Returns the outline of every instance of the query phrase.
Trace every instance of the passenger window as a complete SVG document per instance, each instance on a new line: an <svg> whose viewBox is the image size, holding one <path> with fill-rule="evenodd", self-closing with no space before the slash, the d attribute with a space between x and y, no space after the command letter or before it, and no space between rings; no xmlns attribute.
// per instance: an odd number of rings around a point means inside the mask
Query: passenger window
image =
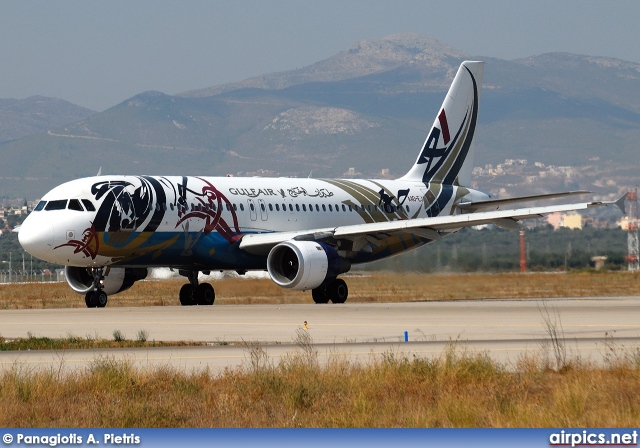
<svg viewBox="0 0 640 448"><path fill-rule="evenodd" d="M306 205L304 204L302 204L302 210L306 212Z"/></svg>
<svg viewBox="0 0 640 448"><path fill-rule="evenodd" d="M271 204L269 204L269 211L273 211L273 205Z"/></svg>
<svg viewBox="0 0 640 448"><path fill-rule="evenodd" d="M316 211L319 212L319 206L317 203L315 206Z"/></svg>
<svg viewBox="0 0 640 448"><path fill-rule="evenodd" d="M275 204L276 211L280 211L280 209L279 204Z"/></svg>
<svg viewBox="0 0 640 448"><path fill-rule="evenodd" d="M409 213L410 209L409 210L409 205L407 205L406 208L407 213Z"/></svg>
<svg viewBox="0 0 640 448"><path fill-rule="evenodd" d="M237 206L235 202L233 205L234 212L235 211L237 211Z"/></svg>
<svg viewBox="0 0 640 448"><path fill-rule="evenodd" d="M240 210L243 211L244 211L244 207L242 203L240 203Z"/></svg>
<svg viewBox="0 0 640 448"><path fill-rule="evenodd" d="M335 208L336 212L339 212L339 207L336 203Z"/></svg>
<svg viewBox="0 0 640 448"><path fill-rule="evenodd" d="M174 204L172 203L171 202L170 207L171 211L175 210L174 209Z"/></svg>
<svg viewBox="0 0 640 448"><path fill-rule="evenodd" d="M309 211L312 212L313 210L313 205L311 204L309 204Z"/></svg>
<svg viewBox="0 0 640 448"><path fill-rule="evenodd" d="M87 211L93 212L96 211L96 210L93 204L90 200L86 199L81 199L82 203Z"/></svg>
<svg viewBox="0 0 640 448"><path fill-rule="evenodd" d="M330 203L328 206L330 212L334 211L332 210L332 206Z"/></svg>
<svg viewBox="0 0 640 448"><path fill-rule="evenodd" d="M68 201L66 200L55 200L53 201L49 201L45 208L46 211L60 210L64 210L66 207Z"/></svg>
<svg viewBox="0 0 640 448"><path fill-rule="evenodd" d="M255 211L254 205L252 202L250 205L250 209L251 211Z"/></svg>
<svg viewBox="0 0 640 448"><path fill-rule="evenodd" d="M293 211L293 205L291 204L289 204L289 209L292 213Z"/></svg>
<svg viewBox="0 0 640 448"><path fill-rule="evenodd" d="M216 212L215 211L217 210L217 206L214 204L212 204L212 211Z"/></svg>
<svg viewBox="0 0 640 448"><path fill-rule="evenodd" d="M262 212L266 211L264 203L262 203L260 204L261 210Z"/></svg>
<svg viewBox="0 0 640 448"><path fill-rule="evenodd" d="M326 205L324 204L322 204L322 210L326 212Z"/></svg>
<svg viewBox="0 0 640 448"><path fill-rule="evenodd" d="M84 210L79 200L77 199L72 199L71 201L70 199L67 207L69 210L80 211L84 211Z"/></svg>
<svg viewBox="0 0 640 448"><path fill-rule="evenodd" d="M35 208L34 211L39 211L43 210L46 204L46 201L40 201Z"/></svg>
<svg viewBox="0 0 640 448"><path fill-rule="evenodd" d="M344 212L348 211L346 209L346 207L343 203L342 206L342 211Z"/></svg>

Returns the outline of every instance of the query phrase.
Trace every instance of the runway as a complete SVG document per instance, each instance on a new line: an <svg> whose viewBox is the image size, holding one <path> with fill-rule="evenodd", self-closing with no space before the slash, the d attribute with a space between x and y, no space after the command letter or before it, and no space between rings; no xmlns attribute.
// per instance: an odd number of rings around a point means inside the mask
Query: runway
<svg viewBox="0 0 640 448"><path fill-rule="evenodd" d="M100 356L127 359L141 367L169 365L190 371L208 368L214 372L251 363L251 350L246 345L257 344L275 364L279 358L301 350L296 344L297 335L307 321L307 332L321 361L334 355L365 363L384 353L412 357L439 356L448 344L455 343L458 350L485 351L498 361L514 365L523 354L552 355L546 322L552 323L565 342L568 355L599 361L613 348L630 352L640 347L640 297L599 298L539 299L535 300L481 300L378 304L310 305L232 305L204 307L166 307L32 310L0 310L0 335L6 339L25 337L29 334L54 338L73 336L112 339L116 329L128 339L136 339L138 332L144 329L150 341L202 341L210 344L202 347L0 352L0 368L6 369L18 364L26 368L53 367L74 370L85 368ZM409 342L404 342L405 331Z"/></svg>

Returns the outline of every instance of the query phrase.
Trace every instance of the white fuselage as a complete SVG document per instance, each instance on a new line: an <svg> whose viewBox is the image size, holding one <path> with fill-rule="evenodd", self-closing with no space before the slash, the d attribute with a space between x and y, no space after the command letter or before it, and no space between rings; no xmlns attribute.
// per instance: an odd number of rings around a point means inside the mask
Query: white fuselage
<svg viewBox="0 0 640 448"><path fill-rule="evenodd" d="M20 235L21 244L33 255L51 262L76 266L107 266L112 265L189 267L193 265L211 269L240 269L244 263L247 269L262 269L264 262L254 258L215 255L228 254L242 235L269 232L283 232L410 219L455 213L453 204L464 196L466 201L487 198L484 193L449 185L450 194L443 194L443 186L396 180L373 180L274 178L199 177L159 176L103 176L76 180L64 184L46 193L37 209L24 222ZM385 253L380 251L376 259L398 253L398 248ZM415 241L407 250L428 241Z"/></svg>

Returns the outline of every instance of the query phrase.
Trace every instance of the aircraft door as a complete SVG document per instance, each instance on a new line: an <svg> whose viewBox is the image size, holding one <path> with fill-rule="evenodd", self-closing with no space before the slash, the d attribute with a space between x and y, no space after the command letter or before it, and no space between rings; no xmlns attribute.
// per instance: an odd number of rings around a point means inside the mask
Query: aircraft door
<svg viewBox="0 0 640 448"><path fill-rule="evenodd" d="M257 219L257 215L256 206L253 200L254 199L247 199L248 204L250 213L250 217L251 221L256 221Z"/></svg>
<svg viewBox="0 0 640 448"><path fill-rule="evenodd" d="M258 199L261 216L262 221L266 221L268 218L268 214L266 205L263 199Z"/></svg>

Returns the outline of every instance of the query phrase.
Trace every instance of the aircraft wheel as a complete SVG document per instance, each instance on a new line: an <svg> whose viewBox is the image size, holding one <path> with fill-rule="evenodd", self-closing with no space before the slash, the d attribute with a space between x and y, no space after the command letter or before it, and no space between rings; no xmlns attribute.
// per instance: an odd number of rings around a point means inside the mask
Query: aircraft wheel
<svg viewBox="0 0 640 448"><path fill-rule="evenodd" d="M348 294L348 289L347 285L345 281L341 279L337 279L331 283L330 287L328 288L330 292L331 300L334 304L343 304L347 300Z"/></svg>
<svg viewBox="0 0 640 448"><path fill-rule="evenodd" d="M85 301L86 305L88 308L92 308L97 307L97 302L95 299L95 291L91 290L92 291L87 292L85 296Z"/></svg>
<svg viewBox="0 0 640 448"><path fill-rule="evenodd" d="M318 287L319 288L314 288L312 291L312 297L315 303L318 304L324 304L328 303L329 300L328 291L327 285L323 284Z"/></svg>
<svg viewBox="0 0 640 448"><path fill-rule="evenodd" d="M214 288L210 284L206 283L201 283L203 284L199 284L196 290L196 297L198 305L213 305L215 299L215 295Z"/></svg>
<svg viewBox="0 0 640 448"><path fill-rule="evenodd" d="M186 284L181 287L179 295L180 302L182 306L190 306L195 304L193 299L192 296L192 292L193 288L192 288L191 284Z"/></svg>
<svg viewBox="0 0 640 448"><path fill-rule="evenodd" d="M103 291L96 291L94 295L94 299L97 307L105 307L107 304L108 298L107 294Z"/></svg>

